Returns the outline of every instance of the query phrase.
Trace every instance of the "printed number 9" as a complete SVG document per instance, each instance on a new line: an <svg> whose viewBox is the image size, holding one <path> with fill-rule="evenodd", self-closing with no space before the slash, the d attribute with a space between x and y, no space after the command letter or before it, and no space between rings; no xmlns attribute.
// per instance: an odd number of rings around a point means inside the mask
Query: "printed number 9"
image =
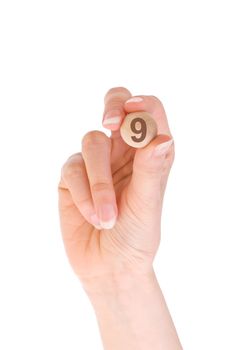
<svg viewBox="0 0 234 350"><path fill-rule="evenodd" d="M134 142L140 142L144 140L146 136L147 128L146 121L140 118L136 118L131 121L130 127L133 133L137 134L141 134L140 137L132 136L131 137ZM140 124L140 129L136 129L136 123L139 122Z"/></svg>

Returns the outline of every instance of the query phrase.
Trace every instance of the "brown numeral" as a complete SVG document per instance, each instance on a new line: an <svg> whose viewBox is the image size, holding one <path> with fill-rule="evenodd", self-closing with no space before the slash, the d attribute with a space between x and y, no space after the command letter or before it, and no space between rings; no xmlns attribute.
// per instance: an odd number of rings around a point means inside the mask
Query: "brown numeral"
<svg viewBox="0 0 234 350"><path fill-rule="evenodd" d="M136 136L131 136L131 139L135 142L140 142L144 140L146 136L147 130L147 126L145 120L144 120L140 118L134 118L131 122L130 126L133 133L137 134L141 134L140 137L137 138ZM141 126L140 129L136 129L136 123L139 122Z"/></svg>

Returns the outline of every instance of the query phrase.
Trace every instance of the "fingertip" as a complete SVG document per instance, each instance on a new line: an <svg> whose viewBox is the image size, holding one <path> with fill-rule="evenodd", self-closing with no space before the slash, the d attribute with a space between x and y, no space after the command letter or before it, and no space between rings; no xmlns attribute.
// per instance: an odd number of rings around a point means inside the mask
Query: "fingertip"
<svg viewBox="0 0 234 350"><path fill-rule="evenodd" d="M119 129L121 124L124 117L124 113L122 111L115 109L111 109L113 110L105 111L105 112L103 116L102 125L106 128L114 131Z"/></svg>
<svg viewBox="0 0 234 350"><path fill-rule="evenodd" d="M124 106L125 111L130 112L138 110L143 110L144 108L144 98L141 96L134 96L125 101Z"/></svg>
<svg viewBox="0 0 234 350"><path fill-rule="evenodd" d="M113 228L116 222L117 217L117 213L118 209L117 208L116 203L110 203L102 202L98 208L97 210L98 214L98 217L100 221L101 226L105 229L109 229Z"/></svg>
<svg viewBox="0 0 234 350"><path fill-rule="evenodd" d="M154 149L152 153L152 155L156 157L159 156L159 157L161 156L165 156L170 149L174 141L175 140L171 139L170 140L162 142L163 143L157 144L154 148Z"/></svg>

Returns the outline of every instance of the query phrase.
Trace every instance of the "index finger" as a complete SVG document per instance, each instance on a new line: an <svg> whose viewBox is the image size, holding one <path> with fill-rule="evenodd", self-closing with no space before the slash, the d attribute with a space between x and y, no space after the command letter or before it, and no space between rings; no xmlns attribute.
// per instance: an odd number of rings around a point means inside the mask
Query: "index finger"
<svg viewBox="0 0 234 350"><path fill-rule="evenodd" d="M104 98L105 107L104 108L103 119L102 123L104 127L113 131L118 130L126 114L125 110L124 109L124 103L132 96L129 90L123 87L117 87L109 89Z"/></svg>

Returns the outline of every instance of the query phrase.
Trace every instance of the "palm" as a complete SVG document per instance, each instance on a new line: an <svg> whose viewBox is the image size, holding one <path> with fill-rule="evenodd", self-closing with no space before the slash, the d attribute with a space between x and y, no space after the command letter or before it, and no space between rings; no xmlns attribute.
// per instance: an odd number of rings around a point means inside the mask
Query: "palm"
<svg viewBox="0 0 234 350"><path fill-rule="evenodd" d="M148 257L148 261L152 261L155 249L150 248L158 245L158 237L152 238L149 243L145 238L145 234L147 234L147 228L141 216L142 212L142 204L137 202L137 198L134 198L134 194L130 187L130 183L134 157L136 150L125 143L120 136L119 131L114 131L111 136L112 142L111 167L119 214L116 224L112 230L98 230L85 220L74 203L68 191L65 192L66 200L65 199L66 207L60 210L60 214L65 247L71 264L76 273L81 277L86 276L96 275L112 271L120 271L123 265L142 263L143 258ZM148 231L152 232L152 224ZM144 231L144 237L141 235Z"/></svg>

